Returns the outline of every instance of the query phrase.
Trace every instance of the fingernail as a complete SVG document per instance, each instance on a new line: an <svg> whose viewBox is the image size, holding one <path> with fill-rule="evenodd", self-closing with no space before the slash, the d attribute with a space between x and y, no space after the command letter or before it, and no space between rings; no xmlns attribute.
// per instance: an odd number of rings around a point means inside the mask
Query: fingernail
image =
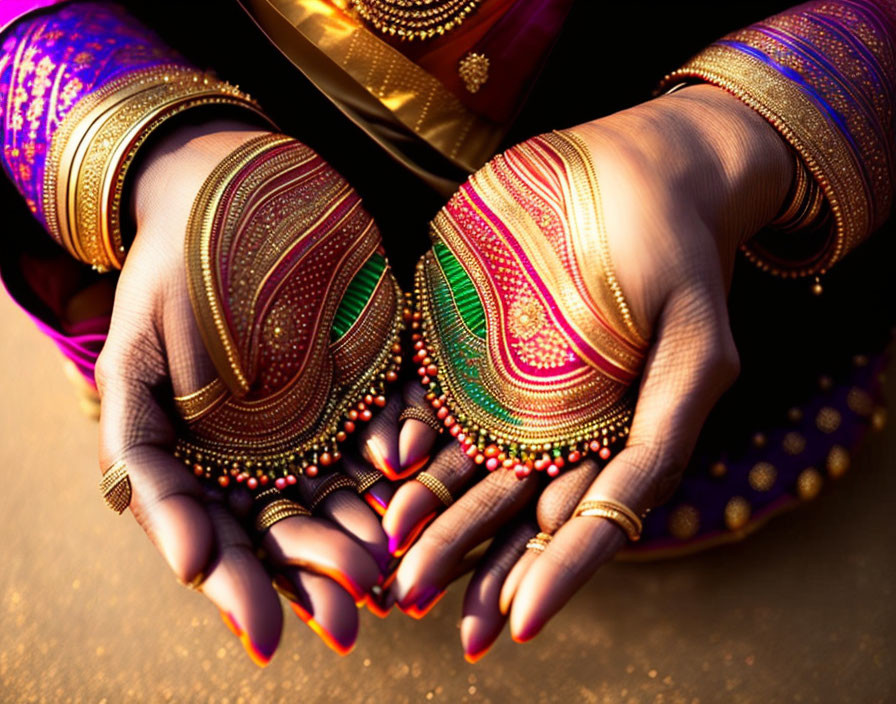
<svg viewBox="0 0 896 704"><path fill-rule="evenodd" d="M382 447L376 438L371 438L363 445L361 453L364 457L370 463L387 477L393 481L401 478L397 468L398 466L398 458L390 456L388 449Z"/></svg>
<svg viewBox="0 0 896 704"><path fill-rule="evenodd" d="M434 430L421 421L410 418L405 421L399 433L399 464L403 472L421 467L429 458L429 453L437 436Z"/></svg>
<svg viewBox="0 0 896 704"><path fill-rule="evenodd" d="M374 491L377 487L374 486L363 494L363 498L372 509L381 517L385 514L388 507L391 496L387 498L383 496L378 495L379 492Z"/></svg>
<svg viewBox="0 0 896 704"><path fill-rule="evenodd" d="M389 535L389 552L396 557L401 557L413 544L425 528L427 524L435 518L438 513L434 511L421 519L409 532L403 539L400 535Z"/></svg>
<svg viewBox="0 0 896 704"><path fill-rule="evenodd" d="M244 649L255 664L260 667L265 667L269 664L277 645L276 643L270 644L266 646L253 643L248 634L242 630L232 613L221 611L221 616L223 621L231 631L240 641Z"/></svg>
<svg viewBox="0 0 896 704"><path fill-rule="evenodd" d="M492 646L490 645L480 651L475 653L464 652L464 657L467 662L471 664L475 664L483 657L488 653Z"/></svg>
<svg viewBox="0 0 896 704"><path fill-rule="evenodd" d="M531 630L527 629L518 632L511 630L511 638L516 642L522 644L531 640L538 635L540 629Z"/></svg>
<svg viewBox="0 0 896 704"><path fill-rule="evenodd" d="M298 604L290 603L290 605L299 618L332 650L340 655L346 655L350 653L354 646L354 640L350 643L341 643L303 609Z"/></svg>
<svg viewBox="0 0 896 704"><path fill-rule="evenodd" d="M445 594L444 590L440 591L435 587L429 587L424 592L422 597L411 607L404 610L405 613L415 619L420 620L424 618L435 606Z"/></svg>
<svg viewBox="0 0 896 704"><path fill-rule="evenodd" d="M323 575L328 577L344 588L354 599L356 605L363 604L366 595L364 591L349 577L340 571L335 569L328 569L318 568L316 571Z"/></svg>

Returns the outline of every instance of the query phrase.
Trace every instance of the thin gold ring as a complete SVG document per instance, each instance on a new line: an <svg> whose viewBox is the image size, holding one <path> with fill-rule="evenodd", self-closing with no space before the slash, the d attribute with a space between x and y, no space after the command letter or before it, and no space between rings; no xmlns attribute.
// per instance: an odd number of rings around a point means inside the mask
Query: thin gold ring
<svg viewBox="0 0 896 704"><path fill-rule="evenodd" d="M634 542L640 538L643 528L642 520L633 510L621 503L611 499L598 499L581 502L576 509L573 517L598 517L605 518L611 521L624 531L629 539Z"/></svg>
<svg viewBox="0 0 896 704"><path fill-rule="evenodd" d="M357 490L356 482L351 478L345 475L339 474L335 474L327 479L314 493L309 503L308 509L313 512L329 495L341 489L348 489Z"/></svg>
<svg viewBox="0 0 896 704"><path fill-rule="evenodd" d="M442 432L442 426L435 414L422 408L414 406L409 406L402 411L397 418L399 422L409 419L413 419L421 422L440 433Z"/></svg>
<svg viewBox="0 0 896 704"><path fill-rule="evenodd" d="M254 524L255 530L261 535L278 522L290 517L299 516L310 516L311 514L309 510L295 502L288 499L277 499L266 506L259 512L255 519Z"/></svg>
<svg viewBox="0 0 896 704"><path fill-rule="evenodd" d="M111 465L103 474L99 484L100 491L107 505L114 511L119 514L123 513L129 506L131 499L131 486L125 462L119 461Z"/></svg>
<svg viewBox="0 0 896 704"><path fill-rule="evenodd" d="M421 472L414 479L427 488L447 507L453 503L454 499L450 491L443 482L431 474L426 472Z"/></svg>
<svg viewBox="0 0 896 704"><path fill-rule="evenodd" d="M539 532L528 541L525 547L527 551L529 550L540 553L545 551L545 550L550 543L553 537L551 534L543 532Z"/></svg>

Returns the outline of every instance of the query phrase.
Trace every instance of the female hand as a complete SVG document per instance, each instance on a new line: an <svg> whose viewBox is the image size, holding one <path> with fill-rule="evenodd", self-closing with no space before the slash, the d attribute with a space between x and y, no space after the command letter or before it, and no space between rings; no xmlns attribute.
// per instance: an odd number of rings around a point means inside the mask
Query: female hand
<svg viewBox="0 0 896 704"><path fill-rule="evenodd" d="M678 483L709 410L738 374L738 357L730 332L725 302L738 246L774 217L787 193L793 170L791 156L774 130L752 110L716 87L694 86L571 130L585 144L595 166L603 225L615 274L634 321L650 342L641 372L631 431L623 450L602 467L590 460L544 487L537 504L537 528L554 536L544 552L524 551L526 541L513 529L496 543L468 589L462 633L465 651L470 657L483 653L498 634L506 616L515 640L531 639L594 571L625 543L625 534L610 520L571 516L579 501L610 497L640 514L664 500ZM478 481L473 463L452 444L438 451L426 472L435 475L456 501L429 525L403 559L392 589L401 608L416 608L446 587L446 577L465 553L511 520L540 488L540 472L518 481L511 472L498 470ZM417 481L399 488L383 520L392 545L401 544L420 522L441 505L437 496ZM411 464L431 451L432 432L419 420L408 419L397 443L407 451L404 460ZM583 275L600 268L598 261L589 261ZM418 408L429 411L421 398Z"/></svg>
<svg viewBox="0 0 896 704"><path fill-rule="evenodd" d="M137 234L120 276L108 340L97 365L97 381L102 397L100 457L103 469L123 462L131 486L131 511L182 582L195 585L218 607L255 662L265 665L278 645L282 624L281 608L270 574L255 552L260 547L297 612L332 648L345 653L354 644L358 627L356 603L363 602L380 579L390 558L378 518L347 482L333 483L334 475L298 478L297 485L283 489L315 514L283 519L258 536L242 522L253 517L253 498L242 486L225 493L219 486L201 481L173 454L178 435L173 420L172 397L186 397L219 377L201 337L191 304L185 264L184 235L193 200L209 173L225 156L260 133L236 123L219 122L180 129L155 146L137 177L134 199Z"/></svg>

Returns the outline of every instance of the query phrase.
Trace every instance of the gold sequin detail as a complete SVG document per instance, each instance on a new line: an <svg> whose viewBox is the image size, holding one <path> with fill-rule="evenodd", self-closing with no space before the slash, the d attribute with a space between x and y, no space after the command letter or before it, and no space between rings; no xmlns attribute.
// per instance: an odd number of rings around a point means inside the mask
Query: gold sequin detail
<svg viewBox="0 0 896 704"><path fill-rule="evenodd" d="M847 397L847 406L856 414L862 416L870 416L873 410L873 401L870 395L862 389L855 387L849 390Z"/></svg>
<svg viewBox="0 0 896 704"><path fill-rule="evenodd" d="M724 477L727 473L727 467L724 462L719 461L712 464L710 468L710 473L713 477L720 478Z"/></svg>
<svg viewBox="0 0 896 704"><path fill-rule="evenodd" d="M804 500L810 500L816 497L819 493L823 485L823 479L821 473L816 469L811 467L804 470L798 475L797 482L797 491L800 498Z"/></svg>
<svg viewBox="0 0 896 704"><path fill-rule="evenodd" d="M768 491L773 487L777 477L777 470L773 465L767 462L759 462L752 467L748 475L748 480L750 485L754 490L763 492Z"/></svg>
<svg viewBox="0 0 896 704"><path fill-rule="evenodd" d="M794 431L795 432L790 432L785 435L782 442L782 449L788 454L794 456L802 453L806 446L806 441L803 435Z"/></svg>
<svg viewBox="0 0 896 704"><path fill-rule="evenodd" d="M826 462L826 467L829 474L832 478L838 478L844 475L849 468L850 464L850 456L848 451L843 446L835 445L829 451Z"/></svg>
<svg viewBox="0 0 896 704"><path fill-rule="evenodd" d="M841 414L835 409L831 407L823 407L818 413L816 417L816 425L818 429L825 433L832 433L840 427L841 419Z"/></svg>
<svg viewBox="0 0 896 704"><path fill-rule="evenodd" d="M695 507L686 504L682 504L677 507L670 513L668 521L668 527L671 534L676 538L680 540L686 540L691 538L698 532L699 526L699 513Z"/></svg>
<svg viewBox="0 0 896 704"><path fill-rule="evenodd" d="M745 527L749 521L751 513L750 503L742 497L733 497L726 505L724 512L724 518L726 526L733 531L741 530Z"/></svg>

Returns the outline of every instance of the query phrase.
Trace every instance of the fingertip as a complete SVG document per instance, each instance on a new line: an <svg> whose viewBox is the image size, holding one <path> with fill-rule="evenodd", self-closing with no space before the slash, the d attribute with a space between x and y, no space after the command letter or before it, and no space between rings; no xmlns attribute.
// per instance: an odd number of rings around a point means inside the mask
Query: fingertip
<svg viewBox="0 0 896 704"><path fill-rule="evenodd" d="M461 620L460 636L465 659L471 664L478 662L491 648L500 633L500 627L492 634L480 617L468 615Z"/></svg>

